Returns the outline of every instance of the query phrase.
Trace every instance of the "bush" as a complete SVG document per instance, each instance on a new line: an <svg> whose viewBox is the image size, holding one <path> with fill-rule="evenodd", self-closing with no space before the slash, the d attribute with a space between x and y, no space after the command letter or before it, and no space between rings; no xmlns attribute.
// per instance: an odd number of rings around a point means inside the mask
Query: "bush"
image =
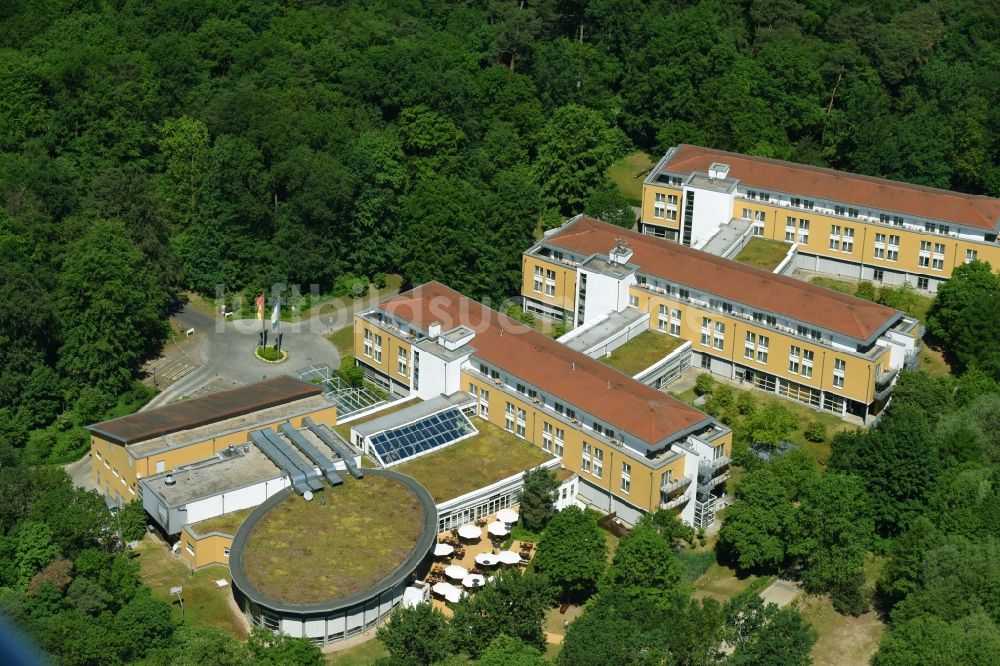
<svg viewBox="0 0 1000 666"><path fill-rule="evenodd" d="M261 358L268 361L276 361L281 360L283 353L272 347L259 347L256 351L257 355Z"/></svg>
<svg viewBox="0 0 1000 666"><path fill-rule="evenodd" d="M697 377L694 388L696 394L700 396L708 394L711 394L716 385L714 378L709 373L702 373Z"/></svg>
<svg viewBox="0 0 1000 666"><path fill-rule="evenodd" d="M101 421L110 406L114 404L113 398L108 394L98 388L88 387L82 390L75 404L75 410L82 424L91 424Z"/></svg>
<svg viewBox="0 0 1000 666"><path fill-rule="evenodd" d="M384 289L387 285L387 281L385 272L381 272L375 274L372 279L372 282L377 289Z"/></svg>
<svg viewBox="0 0 1000 666"><path fill-rule="evenodd" d="M755 396L749 391L738 394L736 401L736 406L738 413L742 416L749 416L755 413L757 405Z"/></svg>
<svg viewBox="0 0 1000 666"><path fill-rule="evenodd" d="M345 296L349 296L352 298L360 298L367 295L369 287L367 279L348 273L340 276L334 281L333 288L333 295L338 297Z"/></svg>
<svg viewBox="0 0 1000 666"><path fill-rule="evenodd" d="M872 283L867 281L861 281L856 288L855 297L874 302L877 300L877 293Z"/></svg>
<svg viewBox="0 0 1000 666"><path fill-rule="evenodd" d="M339 373L346 382L352 387L358 388L364 385L364 370L356 364L354 356L345 356L341 362Z"/></svg>
<svg viewBox="0 0 1000 666"><path fill-rule="evenodd" d="M817 420L813 420L804 431L805 440L816 443L825 441L827 434L826 425Z"/></svg>

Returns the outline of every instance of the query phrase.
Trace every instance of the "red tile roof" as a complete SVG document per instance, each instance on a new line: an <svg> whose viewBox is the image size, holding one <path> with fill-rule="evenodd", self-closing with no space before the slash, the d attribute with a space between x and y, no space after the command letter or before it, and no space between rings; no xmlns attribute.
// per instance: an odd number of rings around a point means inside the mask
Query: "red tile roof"
<svg viewBox="0 0 1000 666"><path fill-rule="evenodd" d="M629 263L640 265L639 272L657 277L763 311L783 315L813 326L830 330L861 341L866 341L879 334L901 315L894 309L726 259L672 242L645 235L587 217L582 217L544 239L544 243L586 255L597 253L606 254L615 246L615 238L624 238L634 253Z"/></svg>
<svg viewBox="0 0 1000 666"><path fill-rule="evenodd" d="M130 444L197 427L317 395L323 392L322 387L292 378L282 376L241 387L185 400L154 409L87 426L88 430L107 440L121 444Z"/></svg>
<svg viewBox="0 0 1000 666"><path fill-rule="evenodd" d="M476 335L472 342L476 356L551 395L590 414L618 430L632 434L651 446L703 424L708 425L710 418L706 414L635 380L522 324L480 304L437 282L430 282L382 303L379 308L424 330L433 322L440 322L444 332L462 324L475 331Z"/></svg>
<svg viewBox="0 0 1000 666"><path fill-rule="evenodd" d="M924 217L987 230L997 230L1000 225L1000 199L977 195L972 195L783 161L682 144L662 166L662 170L676 173L707 172L710 164L720 162L730 165L729 177L737 179L747 186L794 195L850 204L870 209Z"/></svg>

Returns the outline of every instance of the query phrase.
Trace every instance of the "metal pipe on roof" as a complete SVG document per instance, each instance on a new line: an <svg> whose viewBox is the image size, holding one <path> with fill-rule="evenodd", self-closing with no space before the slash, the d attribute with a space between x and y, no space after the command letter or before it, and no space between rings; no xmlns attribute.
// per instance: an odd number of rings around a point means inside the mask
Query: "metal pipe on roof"
<svg viewBox="0 0 1000 666"><path fill-rule="evenodd" d="M319 478L319 475L313 467L304 463L290 448L288 444L279 437L275 431L268 429L262 431L265 438L286 457L293 466L304 474L307 484L311 490L317 491L323 488L322 482Z"/></svg>
<svg viewBox="0 0 1000 666"><path fill-rule="evenodd" d="M324 475L332 485L338 485L343 483L343 480L337 472L333 462L301 435L294 427L287 423L281 425L280 429L287 439L299 449L314 463L319 466Z"/></svg>

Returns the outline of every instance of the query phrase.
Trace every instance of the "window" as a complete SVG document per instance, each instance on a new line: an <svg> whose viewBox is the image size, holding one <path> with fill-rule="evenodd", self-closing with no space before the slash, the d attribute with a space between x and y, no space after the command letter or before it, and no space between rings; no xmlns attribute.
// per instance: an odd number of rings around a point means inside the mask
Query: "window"
<svg viewBox="0 0 1000 666"><path fill-rule="evenodd" d="M842 216L846 214L846 208L842 206L835 206L834 209L836 215L838 215Z"/></svg>
<svg viewBox="0 0 1000 666"><path fill-rule="evenodd" d="M564 429L560 428L555 428L554 448L554 452L556 456L562 457L564 450Z"/></svg>
<svg viewBox="0 0 1000 666"><path fill-rule="evenodd" d="M859 213L858 209L854 208L848 208L847 211L847 216L851 218L856 218L858 217Z"/></svg>
<svg viewBox="0 0 1000 666"><path fill-rule="evenodd" d="M801 207L801 198L796 197L792 197L790 200L790 205L794 207Z"/></svg>
<svg viewBox="0 0 1000 666"><path fill-rule="evenodd" d="M978 253L977 250L967 249L966 252L965 263L968 263L977 260Z"/></svg>
<svg viewBox="0 0 1000 666"><path fill-rule="evenodd" d="M893 216L892 219L892 224L895 226L903 226L904 222L904 218L900 216Z"/></svg>
<svg viewBox="0 0 1000 666"><path fill-rule="evenodd" d="M796 218L789 216L786 218L785 237L785 242L795 242L796 234Z"/></svg>
<svg viewBox="0 0 1000 666"><path fill-rule="evenodd" d="M659 219L665 219L666 215L665 216L666 210L664 205L659 203L654 204L653 214L654 218Z"/></svg>
<svg viewBox="0 0 1000 666"><path fill-rule="evenodd" d="M545 272L545 294L548 296L555 296L555 282L556 274L554 270L547 269Z"/></svg>
<svg viewBox="0 0 1000 666"><path fill-rule="evenodd" d="M373 354L372 337L372 333L370 329L364 328L364 356L371 358Z"/></svg>
<svg viewBox="0 0 1000 666"><path fill-rule="evenodd" d="M629 296L629 305L633 307L638 307L639 305L639 300L638 296L630 295Z"/></svg>
<svg viewBox="0 0 1000 666"><path fill-rule="evenodd" d="M516 385L516 390L518 393L525 394L526 392L526 388L524 384L518 383Z"/></svg>
<svg viewBox="0 0 1000 666"><path fill-rule="evenodd" d="M515 406L511 402L506 402L505 419L505 429L510 432L513 432L514 428L515 416Z"/></svg>
<svg viewBox="0 0 1000 666"><path fill-rule="evenodd" d="M224 557L229 558L230 556L230 548L228 547L224 547L223 551L224 553Z"/></svg>
<svg viewBox="0 0 1000 666"><path fill-rule="evenodd" d="M703 317L701 329L700 344L704 346L711 346L711 327L712 321L708 318Z"/></svg>
<svg viewBox="0 0 1000 666"><path fill-rule="evenodd" d="M195 553L194 549L190 543L186 542L185 544L185 548L189 555L193 556L196 554Z"/></svg>
<svg viewBox="0 0 1000 666"><path fill-rule="evenodd" d="M631 465L623 462L622 465L621 479L620 488L622 492L629 493L631 484Z"/></svg>
<svg viewBox="0 0 1000 666"><path fill-rule="evenodd" d="M516 433L520 438L525 438L526 434L526 410L518 408L517 413Z"/></svg>
<svg viewBox="0 0 1000 666"><path fill-rule="evenodd" d="M795 374L799 374L801 349L797 346L792 345L790 349L789 360L789 372Z"/></svg>
<svg viewBox="0 0 1000 666"><path fill-rule="evenodd" d="M810 220L806 219L799 219L799 231L798 242L801 244L807 244L809 239Z"/></svg>
<svg viewBox="0 0 1000 666"><path fill-rule="evenodd" d="M408 355L406 349L401 348L398 349L397 366L397 373L403 376L408 376Z"/></svg>
<svg viewBox="0 0 1000 666"><path fill-rule="evenodd" d="M480 394L479 407L479 413L482 418L488 419L489 411L489 390L483 389Z"/></svg>
<svg viewBox="0 0 1000 666"><path fill-rule="evenodd" d="M549 422L543 422L542 445L543 450L547 452L551 452L553 427Z"/></svg>
<svg viewBox="0 0 1000 666"><path fill-rule="evenodd" d="M666 195L663 193L655 193L655 202L660 203L664 203L666 199Z"/></svg>
<svg viewBox="0 0 1000 666"><path fill-rule="evenodd" d="M917 282L917 288L923 290L927 290L929 287L929 279L925 277L918 277Z"/></svg>
<svg viewBox="0 0 1000 666"><path fill-rule="evenodd" d="M889 235L886 260L894 262L898 260L899 247L900 237L897 235Z"/></svg>
<svg viewBox="0 0 1000 666"><path fill-rule="evenodd" d="M877 282L883 282L884 278L884 269L873 269L873 280Z"/></svg>
<svg viewBox="0 0 1000 666"><path fill-rule="evenodd" d="M925 231L926 231L930 233L937 233L937 225L934 223L927 222L926 224L925 222Z"/></svg>
<svg viewBox="0 0 1000 666"><path fill-rule="evenodd" d="M835 365L833 377L833 385L838 388L843 388L844 386L846 370L846 361L839 359L835 359Z"/></svg>
<svg viewBox="0 0 1000 666"><path fill-rule="evenodd" d="M881 259L885 258L885 242L886 238L885 234L877 233L875 235L874 257L877 259Z"/></svg>
<svg viewBox="0 0 1000 666"><path fill-rule="evenodd" d="M722 350L724 346L725 324L722 322L715 322L715 330L713 340L713 345L715 349Z"/></svg>
<svg viewBox="0 0 1000 666"><path fill-rule="evenodd" d="M829 247L831 250L838 251L840 248L841 226L837 225L832 225L831 228L829 242Z"/></svg>
<svg viewBox="0 0 1000 666"><path fill-rule="evenodd" d="M603 473L603 450L594 446L593 471L594 476L601 478Z"/></svg>
<svg viewBox="0 0 1000 666"><path fill-rule="evenodd" d="M932 269L939 271L943 270L943 264L945 247L944 244L936 243L934 245L934 253L932 259Z"/></svg>
<svg viewBox="0 0 1000 666"><path fill-rule="evenodd" d="M752 213L751 209L747 208L743 208L742 211L742 218L748 220L752 219Z"/></svg>
<svg viewBox="0 0 1000 666"><path fill-rule="evenodd" d="M803 207L807 210L813 210L814 206L814 202L811 200L807 199L803 200Z"/></svg>
<svg viewBox="0 0 1000 666"><path fill-rule="evenodd" d="M842 238L842 252L849 253L853 252L854 228L848 227L844 227L844 230Z"/></svg>
<svg viewBox="0 0 1000 666"><path fill-rule="evenodd" d="M890 215L883 213L879 214L879 219L880 223L887 224L891 223L890 222Z"/></svg>
<svg viewBox="0 0 1000 666"><path fill-rule="evenodd" d="M668 207L672 207L676 208L678 204L678 196L671 194L667 196L667 203Z"/></svg>
<svg viewBox="0 0 1000 666"><path fill-rule="evenodd" d="M543 288L543 278L544 272L542 266L535 266L534 271L533 287L533 291L540 293Z"/></svg>
<svg viewBox="0 0 1000 666"><path fill-rule="evenodd" d="M582 471L586 472L590 472L591 468L591 447L589 443L585 442L582 445L582 458L581 467Z"/></svg>
<svg viewBox="0 0 1000 666"><path fill-rule="evenodd" d="M162 473L165 471L165 461L161 460L160 461L156 461L155 465L155 469L157 474Z"/></svg>
<svg viewBox="0 0 1000 666"><path fill-rule="evenodd" d="M376 362L381 363L382 361L382 336L378 334L374 334L374 358Z"/></svg>
<svg viewBox="0 0 1000 666"><path fill-rule="evenodd" d="M757 360L760 363L766 364L768 360L769 336L758 335Z"/></svg>
<svg viewBox="0 0 1000 666"><path fill-rule="evenodd" d="M658 330L665 333L668 329L668 318L667 320L668 307L665 305L659 305Z"/></svg>
<svg viewBox="0 0 1000 666"><path fill-rule="evenodd" d="M814 352L805 348L802 355L802 362L801 373L803 377L813 377L813 368Z"/></svg>
<svg viewBox="0 0 1000 666"><path fill-rule="evenodd" d="M671 316L669 332L671 336L680 337L681 323L681 311L678 309L671 309Z"/></svg>
<svg viewBox="0 0 1000 666"><path fill-rule="evenodd" d="M747 330L745 340L745 344L744 357L748 359L753 360L755 356L756 334Z"/></svg>
<svg viewBox="0 0 1000 666"><path fill-rule="evenodd" d="M679 298L683 300L690 300L690 294L689 289L679 288L678 293Z"/></svg>
<svg viewBox="0 0 1000 666"><path fill-rule="evenodd" d="M931 243L928 241L920 241L920 248L918 258L918 263L919 267L926 268L930 266L930 255Z"/></svg>

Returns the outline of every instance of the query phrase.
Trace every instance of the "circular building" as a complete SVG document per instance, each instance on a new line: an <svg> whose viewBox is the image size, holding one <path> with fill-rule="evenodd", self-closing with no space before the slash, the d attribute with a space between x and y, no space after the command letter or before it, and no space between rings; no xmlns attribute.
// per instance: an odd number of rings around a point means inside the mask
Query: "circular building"
<svg viewBox="0 0 1000 666"><path fill-rule="evenodd" d="M436 537L437 517L435 502L425 488L410 477L389 470L365 469L363 479L347 478L344 483L324 489L308 501L288 487L257 507L237 530L229 555L235 598L251 624L324 644L355 636L378 625L401 602L406 586L428 568Z"/></svg>

